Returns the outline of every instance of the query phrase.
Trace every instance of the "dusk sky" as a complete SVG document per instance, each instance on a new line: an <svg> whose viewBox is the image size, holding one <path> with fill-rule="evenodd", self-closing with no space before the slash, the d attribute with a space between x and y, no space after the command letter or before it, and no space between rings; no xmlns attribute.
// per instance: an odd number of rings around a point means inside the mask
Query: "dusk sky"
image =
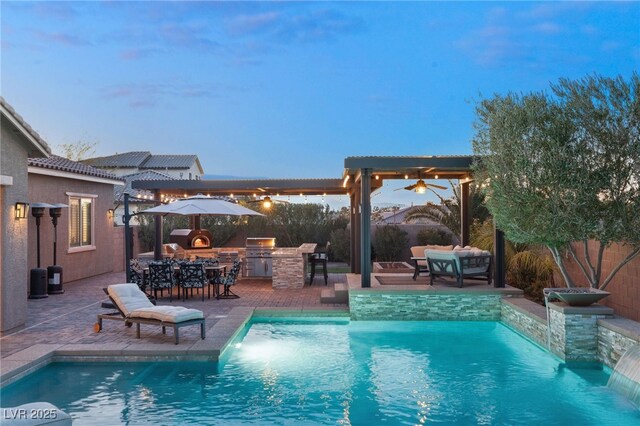
<svg viewBox="0 0 640 426"><path fill-rule="evenodd" d="M373 3L253 2L11 2L1 1L1 94L56 151L57 144L81 141L97 142L96 156L144 149L157 154L197 154L207 174L278 178L342 177L344 157L367 155L471 155L475 102L496 93L540 91L562 77L576 79L594 73L627 78L640 67L640 2L522 2L377 2ZM380 203L420 204L434 197L393 190L405 181L391 185L372 201Z"/></svg>

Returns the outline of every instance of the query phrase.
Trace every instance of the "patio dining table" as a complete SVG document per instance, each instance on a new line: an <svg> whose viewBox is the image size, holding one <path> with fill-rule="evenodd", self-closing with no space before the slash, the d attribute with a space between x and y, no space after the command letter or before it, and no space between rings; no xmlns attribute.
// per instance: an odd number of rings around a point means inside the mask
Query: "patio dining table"
<svg viewBox="0 0 640 426"><path fill-rule="evenodd" d="M218 298L220 291L221 277L225 275L227 270L227 265L207 265L204 267L206 274L209 279L208 289L210 289L210 285L214 284L214 297ZM180 265L174 265L174 272L178 286L180 286L180 275L179 273L180 269ZM148 266L142 269L143 273L143 281L145 284L145 289L148 278L149 268ZM210 290L208 293L209 300L211 297Z"/></svg>

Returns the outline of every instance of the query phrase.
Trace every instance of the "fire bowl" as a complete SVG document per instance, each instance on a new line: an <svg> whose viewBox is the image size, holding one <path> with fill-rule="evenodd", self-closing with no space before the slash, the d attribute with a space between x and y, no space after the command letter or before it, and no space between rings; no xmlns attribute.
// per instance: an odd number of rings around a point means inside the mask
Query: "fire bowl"
<svg viewBox="0 0 640 426"><path fill-rule="evenodd" d="M555 301L559 300L564 302L570 306L588 306L602 299L611 293L602 290L590 288L547 288L543 291L548 301Z"/></svg>

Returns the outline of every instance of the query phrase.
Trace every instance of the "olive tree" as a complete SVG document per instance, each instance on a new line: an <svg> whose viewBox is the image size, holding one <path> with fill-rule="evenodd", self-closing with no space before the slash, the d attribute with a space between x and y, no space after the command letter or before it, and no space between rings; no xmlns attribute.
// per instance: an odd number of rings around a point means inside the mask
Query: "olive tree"
<svg viewBox="0 0 640 426"><path fill-rule="evenodd" d="M476 176L484 185L487 205L497 224L511 241L521 243L545 245L550 251L568 287L574 287L577 280L570 276L565 265L565 252L572 258L591 287L604 289L619 270L640 253L640 95L640 78L634 72L629 81L621 77L590 76L574 81L563 79L551 86L551 93L540 93L496 95L477 104L473 146L480 159L474 165ZM604 252L614 241L631 247L629 253L603 278L602 271ZM597 254L593 255L588 249L590 239L596 242Z"/></svg>

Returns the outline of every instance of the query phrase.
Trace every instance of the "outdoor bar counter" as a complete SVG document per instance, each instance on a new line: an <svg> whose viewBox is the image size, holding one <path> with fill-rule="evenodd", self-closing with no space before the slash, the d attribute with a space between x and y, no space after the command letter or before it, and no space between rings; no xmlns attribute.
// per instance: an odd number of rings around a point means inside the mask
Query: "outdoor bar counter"
<svg viewBox="0 0 640 426"><path fill-rule="evenodd" d="M305 279L307 271L308 257L315 249L318 244L312 243L305 243L297 248L293 247L287 248L277 248L272 254L272 284L273 288L302 288L305 283Z"/></svg>

